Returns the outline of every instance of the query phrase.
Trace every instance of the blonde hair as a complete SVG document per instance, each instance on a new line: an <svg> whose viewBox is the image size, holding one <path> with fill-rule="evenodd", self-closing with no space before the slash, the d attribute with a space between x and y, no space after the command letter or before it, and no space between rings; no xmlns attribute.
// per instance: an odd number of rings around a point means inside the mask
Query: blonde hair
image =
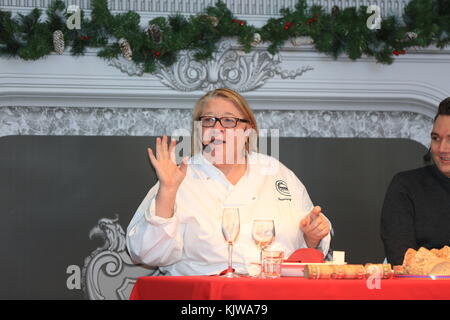
<svg viewBox="0 0 450 320"><path fill-rule="evenodd" d="M225 99L233 103L239 110L243 114L243 118L249 121L249 125L255 132L257 137L259 134L255 116L248 103L244 97L237 92L233 90L226 88L220 88L208 92L198 100L194 108L193 114L192 129L192 136L191 144L192 156L196 152L195 143L196 134L195 131L195 122L200 120L201 115L207 102L212 99L216 98L220 98ZM249 152L249 144L247 141L245 145L247 152Z"/></svg>

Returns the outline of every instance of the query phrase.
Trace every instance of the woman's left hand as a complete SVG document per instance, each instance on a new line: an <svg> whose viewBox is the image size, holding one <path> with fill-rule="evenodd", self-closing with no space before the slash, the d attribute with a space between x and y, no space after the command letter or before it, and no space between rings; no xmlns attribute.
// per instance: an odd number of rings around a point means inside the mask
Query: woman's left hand
<svg viewBox="0 0 450 320"><path fill-rule="evenodd" d="M307 246L311 248L317 248L317 247L322 239L329 234L330 230L330 224L321 211L321 206L315 206L308 215L301 220L300 225L300 229L302 230Z"/></svg>

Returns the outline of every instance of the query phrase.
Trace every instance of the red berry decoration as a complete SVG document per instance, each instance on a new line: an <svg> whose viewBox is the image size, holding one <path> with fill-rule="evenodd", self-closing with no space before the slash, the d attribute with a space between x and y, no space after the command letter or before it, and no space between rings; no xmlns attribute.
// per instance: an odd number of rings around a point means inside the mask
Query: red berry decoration
<svg viewBox="0 0 450 320"><path fill-rule="evenodd" d="M284 30L288 30L293 24L292 22L286 22L284 25Z"/></svg>
<svg viewBox="0 0 450 320"><path fill-rule="evenodd" d="M314 20L311 18L308 19L308 24L311 25L312 24Z"/></svg>
<svg viewBox="0 0 450 320"><path fill-rule="evenodd" d="M404 55L405 53L406 55L406 50L404 49L400 51L400 54Z"/></svg>
<svg viewBox="0 0 450 320"><path fill-rule="evenodd" d="M80 36L79 39L83 41L88 40L91 38L88 36Z"/></svg>
<svg viewBox="0 0 450 320"><path fill-rule="evenodd" d="M161 52L160 51L150 50L149 51L154 57L159 58L161 56Z"/></svg>
<svg viewBox="0 0 450 320"><path fill-rule="evenodd" d="M238 23L240 26L244 26L245 25L245 21L244 20L232 19L233 24L234 23Z"/></svg>
<svg viewBox="0 0 450 320"><path fill-rule="evenodd" d="M395 51L394 49L393 54L397 56L399 55L399 52L396 50Z"/></svg>

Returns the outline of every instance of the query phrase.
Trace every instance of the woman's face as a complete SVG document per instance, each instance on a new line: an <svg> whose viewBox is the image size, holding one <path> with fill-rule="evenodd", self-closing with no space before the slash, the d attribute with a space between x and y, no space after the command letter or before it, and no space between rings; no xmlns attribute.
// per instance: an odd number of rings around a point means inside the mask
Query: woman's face
<svg viewBox="0 0 450 320"><path fill-rule="evenodd" d="M213 127L208 127L202 126L202 142L204 147L203 154L212 164L240 164L244 163L246 134L245 130L251 126L247 123L237 121L236 127L232 128L228 128L223 126L220 121L216 121ZM217 97L207 100L200 117L229 118L245 119L243 114L235 104L224 98ZM232 123L233 119L222 119L222 123L227 127L227 123Z"/></svg>

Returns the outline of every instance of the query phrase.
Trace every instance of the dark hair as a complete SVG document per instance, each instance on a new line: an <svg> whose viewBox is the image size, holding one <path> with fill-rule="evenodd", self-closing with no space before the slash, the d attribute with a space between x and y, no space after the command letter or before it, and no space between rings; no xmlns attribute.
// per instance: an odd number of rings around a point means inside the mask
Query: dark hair
<svg viewBox="0 0 450 320"><path fill-rule="evenodd" d="M436 115L434 119L434 123L440 115L446 115L450 116L450 97L447 97L447 98L441 101L438 107L438 110ZM426 162L430 162L431 160L431 147L423 157L424 161Z"/></svg>
<svg viewBox="0 0 450 320"><path fill-rule="evenodd" d="M436 115L434 119L435 122L437 118L440 115L450 115L450 97L445 98L447 99L442 100L438 107L438 110Z"/></svg>

